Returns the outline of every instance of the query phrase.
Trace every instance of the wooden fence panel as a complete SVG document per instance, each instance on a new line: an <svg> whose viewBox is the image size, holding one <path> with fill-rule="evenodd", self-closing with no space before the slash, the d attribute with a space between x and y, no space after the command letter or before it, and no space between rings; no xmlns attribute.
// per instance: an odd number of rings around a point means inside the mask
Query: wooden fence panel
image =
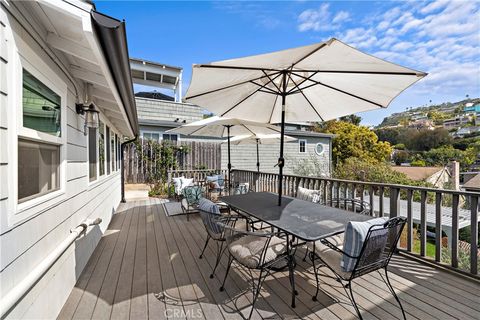
<svg viewBox="0 0 480 320"><path fill-rule="evenodd" d="M215 142L187 141L181 141L178 146L187 152L178 152L176 156L178 165L177 170L217 170L221 169L221 155L220 144ZM124 153L124 171L126 183L147 183L150 175L155 170L157 161L159 161L160 155L155 153L146 141L141 140L139 144L129 144L125 146ZM145 160L150 159L150 161Z"/></svg>

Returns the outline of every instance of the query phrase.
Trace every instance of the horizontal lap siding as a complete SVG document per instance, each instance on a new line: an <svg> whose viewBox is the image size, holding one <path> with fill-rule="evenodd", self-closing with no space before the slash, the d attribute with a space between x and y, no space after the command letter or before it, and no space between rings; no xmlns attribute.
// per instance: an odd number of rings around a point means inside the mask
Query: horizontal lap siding
<svg viewBox="0 0 480 320"><path fill-rule="evenodd" d="M5 117L15 112L16 106L9 104L5 94L0 92L1 102L0 125L1 161L7 161L0 166L0 205L2 233L0 237L0 296L3 296L22 280L69 235L70 231L86 219L101 218L103 222L98 226L88 228L88 233L73 244L10 313L8 318L55 318L63 305L103 233L106 229L120 201L120 170L90 185L88 179L87 138L83 133L83 117L77 115L73 109L75 105L74 87L38 47L31 47L42 59L68 86L66 112L61 116L67 118L67 127L63 133L67 140L64 148L66 152L64 181L65 185L65 192L57 198L41 203L26 211L26 219L14 225L9 225L6 218L15 214L8 212L12 199L4 198L8 195L7 180L10 188L14 182L8 180L6 174L8 170L16 170L17 166L5 159L4 141L14 141L15 137L5 138L6 133L15 134L15 129ZM0 73L5 74L5 61L0 59ZM11 16L7 21L2 7L0 18L12 24ZM15 24L16 34L26 35ZM7 131L7 124L11 125L12 131ZM29 43L35 44L30 39Z"/></svg>
<svg viewBox="0 0 480 320"><path fill-rule="evenodd" d="M298 166L302 161L307 161L311 162L313 158L318 159L321 164L328 168L330 160L330 147L328 138L297 137L295 138L307 140L307 153L299 153L299 141L286 142L284 150L285 163L284 174L293 174L294 168ZM256 144L251 144L235 145L231 144L231 161L233 169L244 170L257 170L256 163ZM279 155L280 143L270 144L259 145L260 172L278 172L278 167L274 167L278 160ZM222 168L226 170L228 161L228 148L226 143L222 145ZM319 155L315 154L315 147L317 143L322 143L324 150L323 154Z"/></svg>
<svg viewBox="0 0 480 320"><path fill-rule="evenodd" d="M6 176L8 172L8 152L7 148L8 144L8 125L7 114L8 92L7 82L6 80L8 60L9 60L7 48L6 35L6 13L0 8L0 223L6 223L7 216L6 218L5 212L7 212L8 198L8 180Z"/></svg>

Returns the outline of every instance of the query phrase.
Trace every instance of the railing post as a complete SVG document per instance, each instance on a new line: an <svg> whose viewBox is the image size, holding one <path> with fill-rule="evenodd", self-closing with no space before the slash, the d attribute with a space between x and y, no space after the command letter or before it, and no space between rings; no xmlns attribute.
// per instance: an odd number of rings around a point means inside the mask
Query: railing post
<svg viewBox="0 0 480 320"><path fill-rule="evenodd" d="M390 203L389 218L396 217L400 214L400 189L396 187L390 187Z"/></svg>
<svg viewBox="0 0 480 320"><path fill-rule="evenodd" d="M471 195L471 228L470 251L470 273L474 274L474 275L478 274L478 213L479 197Z"/></svg>
<svg viewBox="0 0 480 320"><path fill-rule="evenodd" d="M420 255L425 258L426 252L426 234L427 230L426 213L427 191L422 190L421 193L421 207L420 236Z"/></svg>
<svg viewBox="0 0 480 320"><path fill-rule="evenodd" d="M451 238L449 242L451 243L451 261L452 267L457 268L458 266L458 245L459 223L459 213L458 215L459 209L459 197L458 193L453 195L452 204L452 227Z"/></svg>
<svg viewBox="0 0 480 320"><path fill-rule="evenodd" d="M441 211L442 193L438 192L437 191L435 198L435 218L436 216L435 225L436 240L435 243L435 260L439 263L441 259L442 241L442 220Z"/></svg>
<svg viewBox="0 0 480 320"><path fill-rule="evenodd" d="M413 224L412 207L412 203L413 193L411 189L408 189L407 192L407 232L408 230L407 239L407 249L410 253L411 252L413 247Z"/></svg>

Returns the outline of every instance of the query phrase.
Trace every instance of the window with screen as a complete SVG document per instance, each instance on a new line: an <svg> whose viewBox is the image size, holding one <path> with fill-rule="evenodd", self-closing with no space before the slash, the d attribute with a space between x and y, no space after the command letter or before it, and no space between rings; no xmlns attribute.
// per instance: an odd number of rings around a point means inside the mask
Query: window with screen
<svg viewBox="0 0 480 320"><path fill-rule="evenodd" d="M95 128L89 128L88 133L88 148L89 170L89 180L92 181L96 180L97 176L97 133Z"/></svg>
<svg viewBox="0 0 480 320"><path fill-rule="evenodd" d="M111 155L110 136L110 129L107 125L106 128L106 159L107 175L110 174L111 170Z"/></svg>
<svg viewBox="0 0 480 320"><path fill-rule="evenodd" d="M18 144L18 201L23 202L38 196L43 195L56 190L60 189L60 147L45 143L28 141L30 140L19 139Z"/></svg>
<svg viewBox="0 0 480 320"><path fill-rule="evenodd" d="M299 152L302 153L306 153L306 140L299 140Z"/></svg>
<svg viewBox="0 0 480 320"><path fill-rule="evenodd" d="M99 140L98 144L99 152L99 175L101 176L105 174L105 159L106 161L105 154L105 126L100 120L99 125Z"/></svg>

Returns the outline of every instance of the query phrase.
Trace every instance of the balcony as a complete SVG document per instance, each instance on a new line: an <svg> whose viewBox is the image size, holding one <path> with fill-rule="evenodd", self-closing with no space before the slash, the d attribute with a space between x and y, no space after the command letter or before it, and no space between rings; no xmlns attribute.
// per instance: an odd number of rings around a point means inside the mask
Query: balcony
<svg viewBox="0 0 480 320"><path fill-rule="evenodd" d="M130 202L121 204L108 229L100 241L59 315L60 319L122 318L197 319L240 319L247 316L250 309L252 294L249 288L247 271L234 265L224 292L218 291L227 263L225 255L214 278L208 278L215 260L214 245L211 241L203 259L197 258L207 235L199 215L191 215L189 222L184 215L166 216L162 203L166 200L151 198L147 200ZM480 284L475 272L463 271L467 275L451 271L453 267L426 257L425 234L418 256L410 254L413 250L413 239L408 235L406 247L393 257L389 267L392 283L402 302L409 319L480 319ZM355 312L341 286L331 278L332 274L324 267L318 301L314 302L311 297L315 292L315 278L309 263L302 261L304 249L300 248L297 253L296 282L299 293L296 308L290 308L290 288L287 271L275 273L266 279L252 318L351 319L357 318ZM364 319L392 319L401 318L401 311L377 272L376 272L355 280L353 289ZM258 189L275 191L275 175L241 171L233 171L234 179L249 181ZM382 193L372 192L372 197L387 198L391 206L372 207L372 213L376 215L395 212L402 214L400 206L395 209L395 203L399 203L403 188L391 185L392 190L383 189ZM295 185L313 186L320 181L316 188L327 190L325 196L334 195L342 182L332 180L287 176L285 181ZM421 212L419 224L421 230L427 225L426 212L426 197L422 196ZM414 217L412 199L407 195L406 215L413 224ZM359 187L372 185L356 181L355 191ZM458 220L458 205L452 214ZM289 193L293 188L286 187L284 192ZM203 173L196 171L195 175L200 178Z"/></svg>

